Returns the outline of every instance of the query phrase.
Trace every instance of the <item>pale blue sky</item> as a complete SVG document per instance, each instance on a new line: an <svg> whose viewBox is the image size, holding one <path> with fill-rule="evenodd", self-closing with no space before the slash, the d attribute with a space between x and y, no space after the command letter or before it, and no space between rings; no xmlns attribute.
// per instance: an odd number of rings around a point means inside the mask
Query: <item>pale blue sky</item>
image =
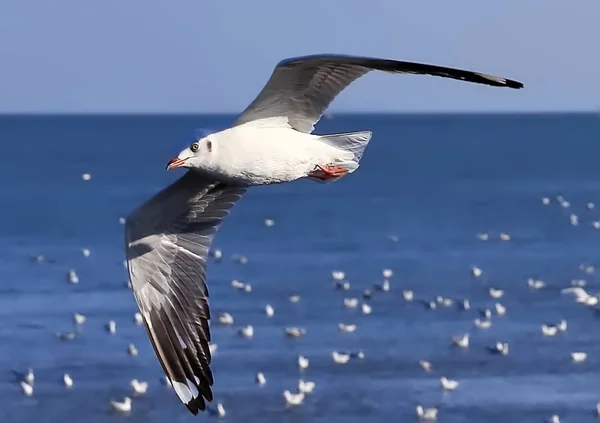
<svg viewBox="0 0 600 423"><path fill-rule="evenodd" d="M600 0L489 0L412 0L104 0L7 0L0 2L0 112L239 112L251 101L265 83L276 63L284 57L325 52L370 55L466 68L524 81L524 91L498 89L423 76L399 76L371 73L351 86L333 103L331 111L505 111L600 110Z"/></svg>

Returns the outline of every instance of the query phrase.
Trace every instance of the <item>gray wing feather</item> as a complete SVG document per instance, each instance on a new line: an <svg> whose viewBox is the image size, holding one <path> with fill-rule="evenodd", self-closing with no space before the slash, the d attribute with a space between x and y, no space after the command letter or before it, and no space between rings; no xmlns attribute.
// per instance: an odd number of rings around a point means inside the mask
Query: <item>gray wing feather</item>
<svg viewBox="0 0 600 423"><path fill-rule="evenodd" d="M188 171L185 175L144 203L128 217L126 227L126 248L129 274L135 298L143 317L153 347L166 374L171 381L178 396L193 414L206 408L205 400L212 401L213 376L210 368L211 356L209 347L210 335L208 321L210 317L205 271L208 253L213 236L222 220L228 215L235 202L241 198L247 188L242 186L231 186L210 180L195 171Z"/></svg>
<svg viewBox="0 0 600 423"><path fill-rule="evenodd" d="M315 55L286 59L278 64L262 91L237 119L237 125L258 119L283 116L287 117L290 125L298 131L311 133L322 115L335 97L354 81L372 70L378 70L398 74L425 74L487 85L514 88L522 88L523 84L513 80L470 71L419 63L373 58L338 55Z"/></svg>

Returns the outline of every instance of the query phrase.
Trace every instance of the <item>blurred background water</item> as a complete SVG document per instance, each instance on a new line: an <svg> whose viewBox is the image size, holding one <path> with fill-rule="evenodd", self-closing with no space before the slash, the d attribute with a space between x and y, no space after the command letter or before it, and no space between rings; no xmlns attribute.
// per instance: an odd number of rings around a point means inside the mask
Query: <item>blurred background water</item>
<svg viewBox="0 0 600 423"><path fill-rule="evenodd" d="M596 275L581 272L579 264L596 265L600 234L591 224L600 218L600 210L585 207L590 201L600 205L600 114L515 115L337 115L320 123L317 133L372 129L375 133L358 172L330 185L307 181L251 189L232 211L213 243L225 253L223 262L209 264L210 298L213 315L226 310L237 320L233 328L212 324L213 342L219 345L213 361L215 400L225 404L227 421L301 422L413 421L417 404L440 407L440 422L540 422L555 413L568 422L594 421L599 392L600 332L593 310L560 293L573 279L586 278L589 292L599 288ZM220 128L233 121L233 116L4 116L0 118L3 164L0 168L0 366L5 375L0 381L0 404L3 422L103 422L121 419L149 422L194 419L169 389L159 383L162 372L142 326L134 325L135 302L125 282L123 226L118 219L182 173L163 171L167 161L191 140L196 128ZM297 385L296 356L300 353L312 360L305 377L316 382L316 390L301 407L286 408L281 392ZM343 297L360 297L363 290L383 281L382 268L394 269L390 291L374 294L370 316L343 307ZM489 330L472 330L478 308L493 306L488 287L503 288L507 316L495 317ZM127 417L111 414L107 400L131 395L131 378L149 381L149 393L133 400L133 412ZM428 310L417 300L438 296L471 300L472 310L460 312L456 307ZM24 397L10 370L36 370L35 392L31 398ZM54 333L71 330L74 311L89 317L75 341L63 342ZM332 363L332 350L354 351L362 348L366 358L341 365ZM555 337L543 338L539 325L566 318L569 330ZM343 270L351 284L350 291L335 291L331 271ZM451 348L451 336L473 331L469 350ZM484 347L498 341L510 343L509 356L491 356ZM460 381L458 390L443 394L438 383L442 374ZM306 327L306 336L290 340L283 336L283 326ZM252 324L256 332L252 341L237 336L236 327ZM230 283L234 278L252 283L251 293L235 291ZM544 280L549 287L535 292L526 285L528 277ZM568 355L575 350L588 352L588 361L574 365ZM340 333L338 322L357 323L356 333ZM81 283L72 286L65 279L70 268L77 271ZM102 327L114 318L118 332L110 337ZM257 388L253 375L264 371L268 384ZM424 373L417 360L432 360L434 372ZM406 289L414 290L416 301L407 304L401 293ZM75 384L67 391L60 380L67 371ZM275 316L268 320L263 311L268 302L275 307ZM140 352L136 358L127 355L127 344L134 343ZM469 269L475 264L484 270L481 278L473 278ZM248 257L245 266L230 260L235 253ZM566 209L555 200L560 194L572 204ZM290 294L302 295L299 304L288 301ZM571 225L570 213L579 215L579 225ZM501 231L511 235L511 241L499 241ZM263 225L267 217L276 220L273 228ZM30 257L41 254L46 259L39 264ZM489 240L481 241L476 234L489 233ZM541 197L552 198L549 206L542 205ZM88 181L81 180L86 171L93 177ZM85 258L81 248L91 249Z"/></svg>

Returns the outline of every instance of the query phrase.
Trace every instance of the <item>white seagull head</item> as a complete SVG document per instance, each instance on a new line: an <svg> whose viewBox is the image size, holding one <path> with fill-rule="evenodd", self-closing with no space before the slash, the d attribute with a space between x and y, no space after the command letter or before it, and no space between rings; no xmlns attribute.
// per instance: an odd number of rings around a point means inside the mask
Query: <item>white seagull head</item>
<svg viewBox="0 0 600 423"><path fill-rule="evenodd" d="M190 168L198 168L203 169L210 168L215 158L216 144L208 137L195 141L188 147L184 149L175 157L168 162L166 170L170 170L181 167Z"/></svg>
<svg viewBox="0 0 600 423"><path fill-rule="evenodd" d="M166 170L170 170L181 167L190 168L196 168L210 170L215 164L217 150L217 144L211 135L216 131L204 129L200 129L195 132L194 140L189 146L185 148L167 164Z"/></svg>

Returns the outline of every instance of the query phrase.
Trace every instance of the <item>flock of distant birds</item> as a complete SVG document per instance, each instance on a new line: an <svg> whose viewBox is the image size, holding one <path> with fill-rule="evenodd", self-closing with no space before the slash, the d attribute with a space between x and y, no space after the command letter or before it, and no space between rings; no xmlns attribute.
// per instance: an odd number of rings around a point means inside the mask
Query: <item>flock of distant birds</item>
<svg viewBox="0 0 600 423"><path fill-rule="evenodd" d="M372 307L367 301L373 297L375 291L386 292L390 290L390 279L393 275L392 269L382 269L383 282L365 290L362 295L364 302L354 297L344 298L343 303L346 308L355 309L359 308L366 316L372 312ZM577 303L593 308L600 315L600 308L596 307L600 299L600 293L590 294L585 290L586 279L573 279L570 286L560 290L564 294L572 294ZM299 378L296 392L288 390L283 391L283 397L287 406L297 406L303 403L306 396L312 393L315 388L315 382ZM473 320L473 324L476 328L484 330L492 326L492 316L504 316L508 309L497 301L492 308L479 308L479 317ZM471 306L468 299L455 300L437 295L433 300L421 299L422 304L429 309L457 306L462 310L469 310ZM34 396L35 373L30 367L25 373L13 370L24 396ZM345 364L354 359L364 359L363 350L354 352L332 351L332 360L338 364ZM546 337L551 337L567 330L567 321L563 319L556 323L541 325L541 333ZM415 410L418 419L424 421L434 421L438 419L439 408L417 405ZM69 341L77 338L77 329L86 323L86 318L83 314L75 313L73 319L76 330L56 334L60 340ZM113 411L121 413L130 413L132 409L132 400L129 396L120 401L112 399L109 404ZM335 270L331 274L336 290L350 290L350 284L343 271ZM490 354L505 356L509 354L509 345L505 342L498 342L485 347ZM134 396L144 395L148 389L148 382L134 379L129 383ZM439 380L441 389L445 391L453 391L459 388L460 382L441 375ZM451 342L454 347L465 349L469 347L470 333L452 337ZM306 329L299 327L284 327L284 334L288 337L299 337L306 334ZM234 325L234 317L225 311L217 315L217 322L222 325ZM583 351L572 351L569 356L573 363L581 363L587 359L587 353ZM526 282L532 291L543 290L546 286L544 281L531 278ZM252 292L252 285L234 279L231 283L233 288L240 291ZM252 338L255 330L250 324L239 328L237 333L244 338ZM227 414L222 402L207 410L212 414L222 418ZM299 371L308 369L310 362L307 357L300 355L296 358ZM75 269L70 269L65 277L70 284L79 284L79 277ZM357 325L339 322L338 327L341 332L351 333L357 329ZM498 300L504 296L504 290L491 287L489 291L490 298ZM408 303L416 300L416 294L410 290L402 290L403 299ZM62 379L65 388L70 389L75 385L71 376L65 372ZM433 363L421 359L418 363L425 372L433 372ZM265 385L267 381L265 375L259 371L255 377L256 384L260 386ZM112 335L116 333L116 322L111 320L105 325L105 330ZM210 252L211 259L221 261L224 253L216 248ZM483 271L480 267L472 266L471 272L474 279L482 278ZM593 266L581 264L579 269L587 274L592 274L596 271ZM571 204L562 196L557 196L556 201L567 210ZM247 256L235 255L231 258L242 265L248 262ZM272 305L268 304L264 308L265 315L269 318L276 312ZM572 225L577 225L581 222L576 214L572 213L568 216ZM135 313L133 319L136 325L144 325L141 313ZM128 354L135 357L139 350L132 344L128 345ZM502 231L498 237L503 241L510 241L512 236ZM487 233L480 233L476 235L480 241L487 241L491 236ZM301 300L300 295L291 295L288 300L294 304ZM551 423L560 423L560 416L553 415L547 421ZM543 205L548 206L553 202L548 196L541 199ZM266 219L264 225L271 228L276 222L272 219ZM84 257L90 257L91 251L85 247L81 251ZM32 258L37 262L45 261L44 255L37 255ZM600 402L597 402L595 414L600 418ZM82 174L82 179L86 181L91 180L91 174ZM592 221L592 226L600 230L600 221ZM217 344L210 344L211 354L217 351ZM164 385L171 386L167 377L160 379ZM596 208L593 202L586 205L589 210ZM126 218L120 217L119 222L124 225Z"/></svg>

